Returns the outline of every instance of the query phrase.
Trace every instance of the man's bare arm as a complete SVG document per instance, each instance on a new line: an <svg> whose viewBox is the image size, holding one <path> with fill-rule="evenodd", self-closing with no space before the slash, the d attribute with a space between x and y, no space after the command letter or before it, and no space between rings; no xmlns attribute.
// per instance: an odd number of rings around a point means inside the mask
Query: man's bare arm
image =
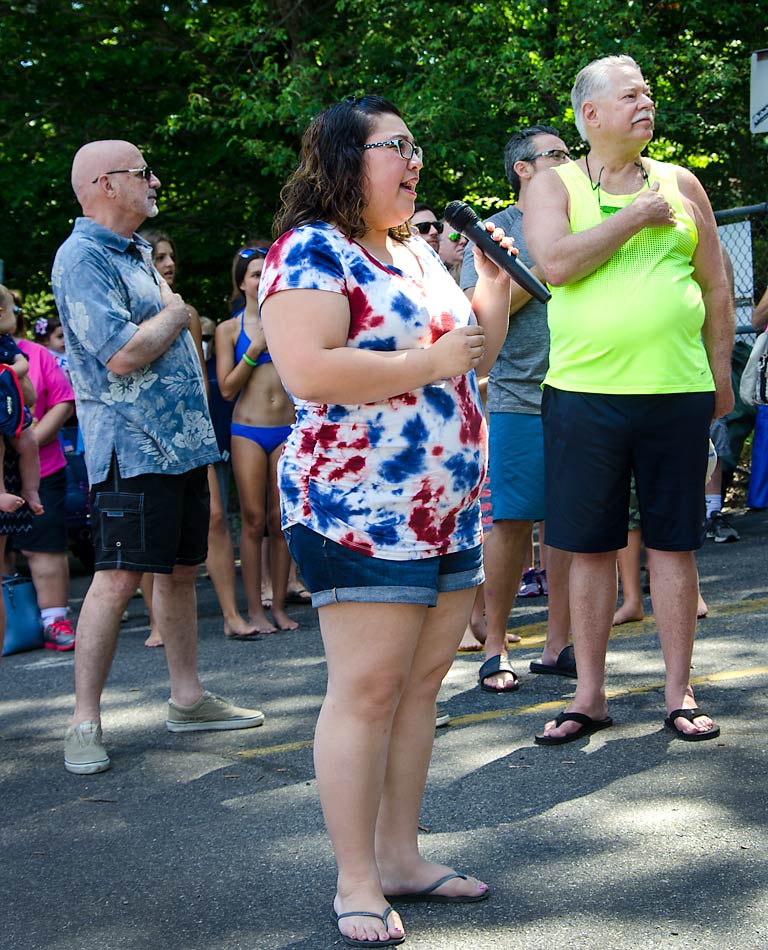
<svg viewBox="0 0 768 950"><path fill-rule="evenodd" d="M718 418L730 412L734 404L731 377L731 359L733 347L735 325L732 287L728 280L716 223L707 195L697 178L686 169L678 168L678 182L681 193L693 211L698 233L698 244L692 260L694 270L693 277L701 288L705 309L705 318L702 330L702 336L716 388L716 401L714 418Z"/></svg>
<svg viewBox="0 0 768 950"><path fill-rule="evenodd" d="M751 322L754 329L760 331L764 329L768 323L768 290L767 288L761 299L753 310L751 317Z"/></svg>
<svg viewBox="0 0 768 950"><path fill-rule="evenodd" d="M134 371L151 363L166 351L183 330L190 326L190 310L179 294L174 293L165 281L161 281L161 295L164 306L155 316L143 322L131 339L112 356L106 365L108 370L119 375L127 375Z"/></svg>
<svg viewBox="0 0 768 950"><path fill-rule="evenodd" d="M560 286L574 282L594 272L633 236L645 227L673 224L673 210L658 188L658 183L643 191L626 207L616 212L593 228L575 233L571 232L569 218L568 195L566 188L552 169L535 176L530 183L524 221L524 229L527 246L547 282L554 286Z"/></svg>

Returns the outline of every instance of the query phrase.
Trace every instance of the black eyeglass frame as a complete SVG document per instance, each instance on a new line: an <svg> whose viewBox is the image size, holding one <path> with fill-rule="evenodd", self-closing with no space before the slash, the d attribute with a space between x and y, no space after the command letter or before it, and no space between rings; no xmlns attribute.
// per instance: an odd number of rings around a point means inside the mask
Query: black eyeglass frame
<svg viewBox="0 0 768 950"><path fill-rule="evenodd" d="M420 222L412 225L412 228L422 235L428 234L431 229L434 228L438 235L442 234L444 227L444 223L437 221L426 221L424 222Z"/></svg>
<svg viewBox="0 0 768 950"><path fill-rule="evenodd" d="M393 139L380 142L366 144L362 146L362 150L384 147L394 148L402 160L411 161L415 155L418 161L423 161L423 149L419 146L406 139ZM404 148L409 152L407 155L402 152Z"/></svg>
<svg viewBox="0 0 768 950"><path fill-rule="evenodd" d="M559 148L554 148L543 151L523 160L530 163L531 163L542 157L548 157L553 156L559 160L563 158L567 160L571 160L571 156L569 152Z"/></svg>
<svg viewBox="0 0 768 950"><path fill-rule="evenodd" d="M147 183L154 175L154 171L147 165L135 168L111 170L100 175L93 179L91 183L97 183L100 177L102 177L114 174L122 174L124 173L143 178Z"/></svg>

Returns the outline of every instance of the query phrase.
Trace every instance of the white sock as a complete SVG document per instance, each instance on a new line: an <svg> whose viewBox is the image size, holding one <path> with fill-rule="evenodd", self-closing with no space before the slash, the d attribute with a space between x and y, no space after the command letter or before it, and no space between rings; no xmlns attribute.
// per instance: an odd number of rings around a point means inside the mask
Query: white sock
<svg viewBox="0 0 768 950"><path fill-rule="evenodd" d="M43 627L48 626L56 620L60 618L66 618L67 614L67 607L60 607L44 608L40 610L40 616Z"/></svg>
<svg viewBox="0 0 768 950"><path fill-rule="evenodd" d="M722 506L722 494L705 494L706 508L706 515L708 519L712 514L721 510Z"/></svg>

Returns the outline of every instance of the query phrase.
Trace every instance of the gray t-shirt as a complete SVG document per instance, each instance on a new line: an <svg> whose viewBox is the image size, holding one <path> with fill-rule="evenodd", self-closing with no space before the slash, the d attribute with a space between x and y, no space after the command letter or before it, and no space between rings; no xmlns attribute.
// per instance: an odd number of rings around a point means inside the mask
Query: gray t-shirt
<svg viewBox="0 0 768 950"><path fill-rule="evenodd" d="M549 338L546 306L532 299L510 317L508 334L490 374L487 403L489 412L511 412L527 414L541 414L541 383L548 369ZM512 236L519 251L519 260L530 267L532 263L523 234L523 213L513 205L489 218L493 222L499 224L507 234ZM478 280L470 244L465 250L460 279L460 285L463 290L475 286Z"/></svg>

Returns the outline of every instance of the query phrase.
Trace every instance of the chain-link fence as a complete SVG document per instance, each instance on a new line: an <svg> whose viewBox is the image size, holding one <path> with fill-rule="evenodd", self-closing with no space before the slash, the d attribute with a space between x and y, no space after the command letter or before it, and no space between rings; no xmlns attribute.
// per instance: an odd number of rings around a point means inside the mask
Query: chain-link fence
<svg viewBox="0 0 768 950"><path fill-rule="evenodd" d="M733 264L736 305L736 326L737 338L751 345L754 334L750 321L752 309L762 296L768 283L768 203L719 211L715 212L721 239L729 254Z"/></svg>
<svg viewBox="0 0 768 950"><path fill-rule="evenodd" d="M755 331L751 324L752 309L765 292L768 281L768 203L714 212L720 236L733 264L736 313L736 337L732 357L732 379L736 401L734 409L726 418L730 444L730 455L723 455L723 488L733 486L732 504L743 506L747 480L750 476L751 452L744 453L744 446L755 425L756 413L755 407L744 404L739 397L739 382L755 338Z"/></svg>

